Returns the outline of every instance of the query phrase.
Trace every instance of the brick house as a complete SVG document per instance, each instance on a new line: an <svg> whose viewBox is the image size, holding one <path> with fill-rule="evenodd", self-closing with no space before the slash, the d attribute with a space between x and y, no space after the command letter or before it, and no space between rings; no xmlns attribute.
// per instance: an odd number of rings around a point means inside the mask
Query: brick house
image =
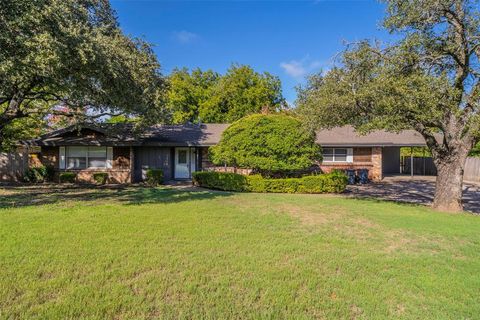
<svg viewBox="0 0 480 320"><path fill-rule="evenodd" d="M121 124L105 125L86 125L79 127L73 126L52 132L35 139L22 142L28 146L36 146L37 152L34 157L37 163L54 167L57 175L61 172L76 172L79 182L93 182L93 172L107 172L109 176L108 183L127 183L143 181L147 168L159 168L163 170L165 180L174 180L191 179L193 171L209 170L234 171L242 173L249 173L247 169L237 169L225 167L216 167L209 161L208 149L219 142L223 131L227 128L229 124L173 125L154 125L137 133L132 125ZM366 135L358 135L351 126L317 131L316 142L322 146L324 159L320 166L325 173L335 168L342 169L368 169L371 180L381 180L385 174L400 173L400 147L425 146L423 138L416 131L408 130L397 134L384 131L376 131Z"/></svg>

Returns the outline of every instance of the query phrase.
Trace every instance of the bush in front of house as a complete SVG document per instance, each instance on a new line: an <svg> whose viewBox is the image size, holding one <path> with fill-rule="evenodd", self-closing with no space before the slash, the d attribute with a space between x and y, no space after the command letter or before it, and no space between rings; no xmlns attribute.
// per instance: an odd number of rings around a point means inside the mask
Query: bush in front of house
<svg viewBox="0 0 480 320"><path fill-rule="evenodd" d="M221 172L207 171L201 172L193 172L192 175L193 183L198 186L214 189L226 191L239 191L237 192L245 191L248 184L246 176L234 173Z"/></svg>
<svg viewBox="0 0 480 320"><path fill-rule="evenodd" d="M148 169L146 172L146 180L147 184L154 186L154 185L158 185L163 183L163 171L160 169Z"/></svg>
<svg viewBox="0 0 480 320"><path fill-rule="evenodd" d="M34 183L42 183L48 181L53 181L54 173L54 168L51 166L40 166L38 167L32 167L26 170L24 174L24 180L25 182Z"/></svg>
<svg viewBox="0 0 480 320"><path fill-rule="evenodd" d="M286 177L292 172L305 170L322 159L320 146L315 143L315 133L306 130L303 124L297 118L283 114L273 114L267 115L255 114L243 118L230 125L223 133L219 143L209 149L210 158L215 165L224 165L241 168L248 168L266 177Z"/></svg>
<svg viewBox="0 0 480 320"><path fill-rule="evenodd" d="M93 181L94 179L95 183L100 184L102 185L107 183L108 177L108 173L104 172L96 172L98 173L93 173Z"/></svg>
<svg viewBox="0 0 480 320"><path fill-rule="evenodd" d="M60 183L74 183L76 182L77 174L73 172L63 172L59 174L59 179Z"/></svg>
<svg viewBox="0 0 480 320"><path fill-rule="evenodd" d="M245 176L240 174L219 172L195 172L193 175L194 184L203 187L227 191L242 191L264 193L340 193L345 190L347 183L347 178L344 173L339 172L310 176L306 176L299 178L285 178L275 179L265 178L260 175Z"/></svg>

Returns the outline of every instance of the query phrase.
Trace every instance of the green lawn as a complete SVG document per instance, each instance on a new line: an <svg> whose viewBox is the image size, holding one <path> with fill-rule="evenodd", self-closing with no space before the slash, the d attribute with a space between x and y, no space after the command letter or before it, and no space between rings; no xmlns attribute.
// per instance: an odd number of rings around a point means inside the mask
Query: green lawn
<svg viewBox="0 0 480 320"><path fill-rule="evenodd" d="M158 188L94 189L25 188L0 190L0 318L32 318L53 319L76 318L102 319L106 318L125 319L161 318L166 319L214 319L237 318L254 319L309 318L344 319L480 319L480 217L466 214L455 215L433 212L428 208L331 196L263 194L237 194L203 191L179 191Z"/></svg>

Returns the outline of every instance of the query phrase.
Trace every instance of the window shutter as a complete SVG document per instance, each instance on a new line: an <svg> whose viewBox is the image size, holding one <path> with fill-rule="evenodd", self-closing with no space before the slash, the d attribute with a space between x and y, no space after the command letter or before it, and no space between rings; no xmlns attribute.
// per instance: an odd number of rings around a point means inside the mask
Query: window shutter
<svg viewBox="0 0 480 320"><path fill-rule="evenodd" d="M353 148L347 148L347 162L349 163L353 163Z"/></svg>
<svg viewBox="0 0 480 320"><path fill-rule="evenodd" d="M66 165L65 152L65 147L59 147L59 168L61 169L65 169Z"/></svg>
<svg viewBox="0 0 480 320"><path fill-rule="evenodd" d="M112 167L113 153L113 147L107 147L107 158L106 167L109 169L113 168Z"/></svg>

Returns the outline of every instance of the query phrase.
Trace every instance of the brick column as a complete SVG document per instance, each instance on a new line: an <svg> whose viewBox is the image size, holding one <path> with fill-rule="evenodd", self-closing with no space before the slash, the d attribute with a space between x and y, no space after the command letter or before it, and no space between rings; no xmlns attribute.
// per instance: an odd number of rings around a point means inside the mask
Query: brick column
<svg viewBox="0 0 480 320"><path fill-rule="evenodd" d="M372 147L372 166L373 164L372 170L371 177L373 181L379 181L383 179L382 157L382 147Z"/></svg>

